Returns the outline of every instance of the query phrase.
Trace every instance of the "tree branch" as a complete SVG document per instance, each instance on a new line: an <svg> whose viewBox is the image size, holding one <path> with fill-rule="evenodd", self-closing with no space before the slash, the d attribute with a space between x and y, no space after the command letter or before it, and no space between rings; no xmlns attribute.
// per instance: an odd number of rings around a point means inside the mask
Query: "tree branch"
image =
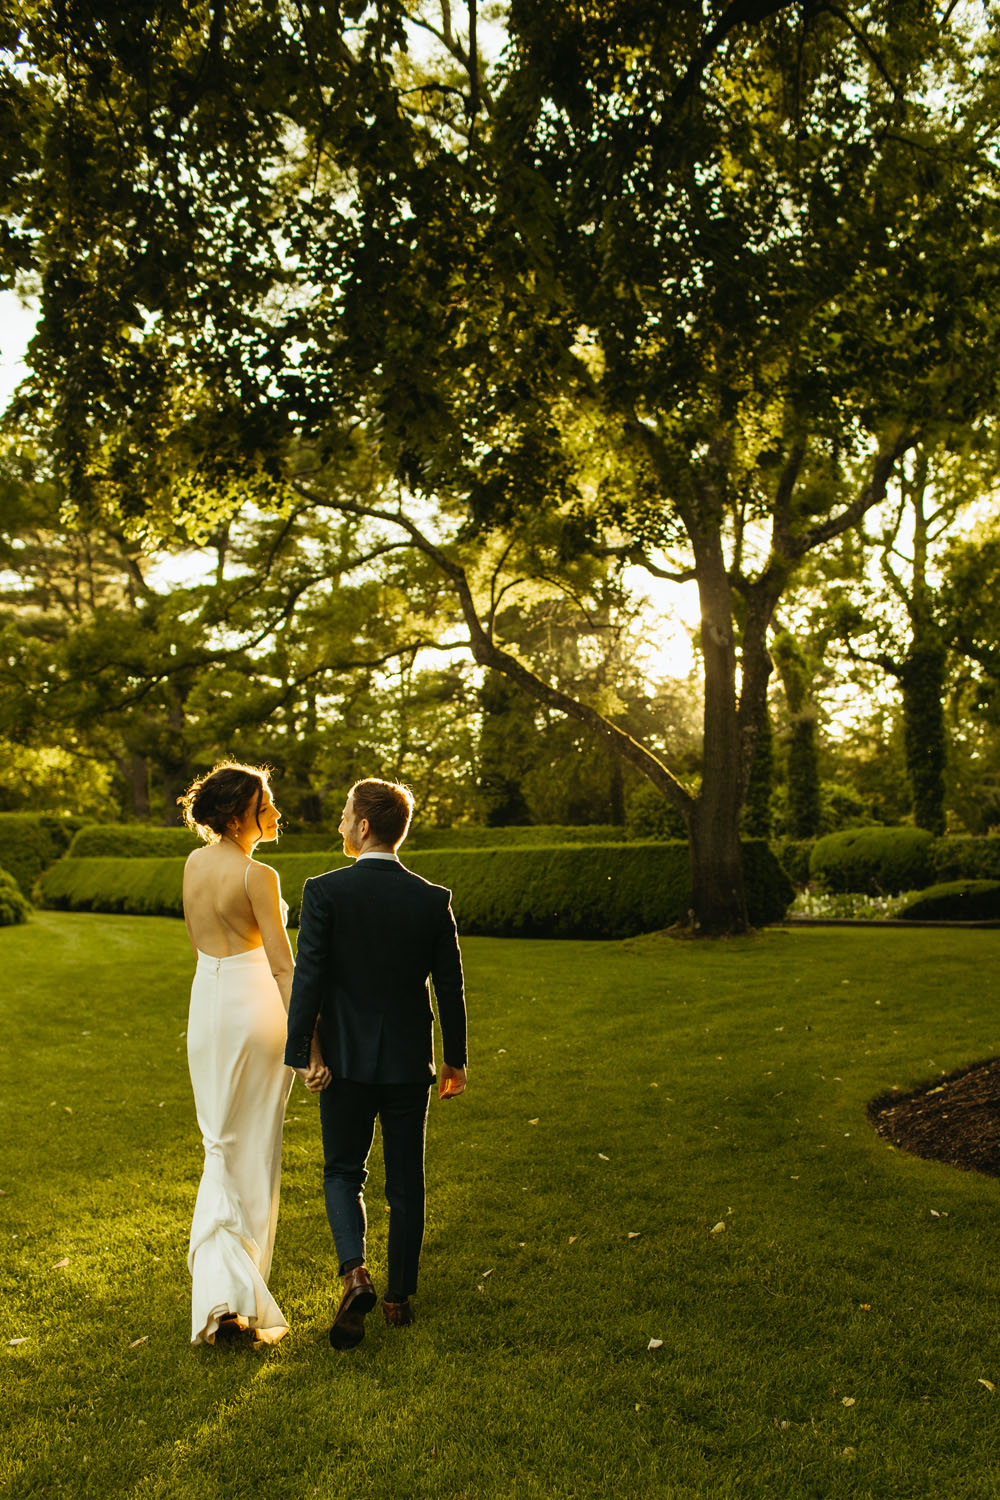
<svg viewBox="0 0 1000 1500"><path fill-rule="evenodd" d="M662 580L678 583L693 582L696 578L695 570L690 568L677 571L665 569L654 563L650 557L640 548L631 548L622 554L629 563L643 568L653 576Z"/></svg>
<svg viewBox="0 0 1000 1500"><path fill-rule="evenodd" d="M672 104L679 110L697 90L709 62L732 32L744 24L760 22L785 9L791 8L798 0L734 0L698 46L681 81L672 94Z"/></svg>
<svg viewBox="0 0 1000 1500"><path fill-rule="evenodd" d="M902 100L904 94L892 77L879 53L867 36L855 23L848 14L835 5L826 3L818 8L835 17L848 29L874 64L877 70L884 79L897 102Z"/></svg>
<svg viewBox="0 0 1000 1500"><path fill-rule="evenodd" d="M405 530L415 548L432 561L449 580L455 590L470 637L468 645L477 664L497 670L521 687L534 699L586 725L600 735L616 753L638 768L686 818L696 802L662 762L625 732L589 705L578 701L537 675L513 656L494 643L481 620L465 569L422 533L417 525L401 512L391 514L347 500L325 500L315 497L317 503L351 514L396 525ZM299 482L299 492L308 493Z"/></svg>
<svg viewBox="0 0 1000 1500"><path fill-rule="evenodd" d="M796 561L815 549L855 526L867 512L884 499L888 481L899 458L916 444L918 438L904 435L891 447L879 453L873 463L871 478L854 501L839 514L796 537L790 538L790 559Z"/></svg>

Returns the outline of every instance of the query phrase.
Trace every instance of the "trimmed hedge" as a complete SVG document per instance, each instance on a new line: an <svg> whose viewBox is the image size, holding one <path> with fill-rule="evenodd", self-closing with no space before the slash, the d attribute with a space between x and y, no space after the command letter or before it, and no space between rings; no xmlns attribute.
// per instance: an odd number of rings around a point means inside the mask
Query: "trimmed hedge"
<svg viewBox="0 0 1000 1500"><path fill-rule="evenodd" d="M489 827L478 825L461 825L448 829L424 828L418 825L407 836L405 851L480 849L504 849L512 847L552 847L571 844L575 845L610 844L622 842L625 837L624 828L614 825L589 825L573 826L551 825L513 825L501 827Z"/></svg>
<svg viewBox="0 0 1000 1500"><path fill-rule="evenodd" d="M161 858L185 856L200 844L198 836L186 827L160 827L143 824L94 824L82 829L76 834L68 851L69 858Z"/></svg>
<svg viewBox="0 0 1000 1500"><path fill-rule="evenodd" d="M946 836L936 840L931 850L931 869L937 883L965 880L1000 880L1000 836Z"/></svg>
<svg viewBox="0 0 1000 1500"><path fill-rule="evenodd" d="M664 927L683 917L689 901L688 849L685 843L571 846L532 849L433 851L409 853L405 861L416 873L453 889L455 917L462 933L494 936L619 938ZM40 888L46 904L63 909L121 912L139 915L180 915L183 859L66 859L45 874ZM744 843L746 885L751 920L757 927L781 920L795 892L764 840ZM290 910L289 924L296 925L304 879L348 862L341 856L275 854L263 860L277 869Z"/></svg>
<svg viewBox="0 0 1000 1500"><path fill-rule="evenodd" d="M931 879L931 848L935 837L929 832L917 827L876 827L842 830L819 839L813 848L809 868L810 880L832 893L896 894L903 891L918 890L928 885Z"/></svg>
<svg viewBox="0 0 1000 1500"><path fill-rule="evenodd" d="M25 897L30 897L37 877L65 853L75 833L87 820L77 817L43 813L0 813L0 859L4 868L13 878Z"/></svg>
<svg viewBox="0 0 1000 1500"><path fill-rule="evenodd" d="M623 829L609 824L578 827L526 826L497 828L464 825L451 829L415 829L407 839L406 851L449 849L526 847L620 842L624 837ZM200 844L198 836L185 827L156 827L140 824L103 824L84 827L73 840L69 853L74 858L147 858L185 855ZM284 834L276 847L267 844L261 852L280 854L340 852L342 839L336 831L303 831Z"/></svg>
<svg viewBox="0 0 1000 1500"><path fill-rule="evenodd" d="M197 834L185 827L159 827L142 824L97 824L84 827L76 834L68 851L69 856L75 858L163 858L185 856L202 843ZM283 835L275 851L293 853L320 852L341 848L339 834L307 832ZM262 846L269 851L273 846Z"/></svg>
<svg viewBox="0 0 1000 1500"><path fill-rule="evenodd" d="M0 868L0 927L15 925L26 922L31 908L13 876L6 870Z"/></svg>
<svg viewBox="0 0 1000 1500"><path fill-rule="evenodd" d="M899 919L918 921L985 921L1000 920L1000 882L983 880L965 880L934 885L922 891L898 913Z"/></svg>
<svg viewBox="0 0 1000 1500"><path fill-rule="evenodd" d="M772 847L779 863L795 886L800 888L809 884L811 855L815 844L815 839L794 840L778 840Z"/></svg>

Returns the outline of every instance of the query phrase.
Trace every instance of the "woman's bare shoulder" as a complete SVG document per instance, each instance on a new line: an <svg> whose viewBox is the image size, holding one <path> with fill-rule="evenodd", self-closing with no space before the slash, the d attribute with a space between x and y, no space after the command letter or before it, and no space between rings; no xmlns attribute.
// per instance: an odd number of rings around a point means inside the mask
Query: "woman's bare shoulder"
<svg viewBox="0 0 1000 1500"><path fill-rule="evenodd" d="M213 854L214 845L204 845L196 848L190 852L185 861L185 868L200 865L204 862L206 857Z"/></svg>

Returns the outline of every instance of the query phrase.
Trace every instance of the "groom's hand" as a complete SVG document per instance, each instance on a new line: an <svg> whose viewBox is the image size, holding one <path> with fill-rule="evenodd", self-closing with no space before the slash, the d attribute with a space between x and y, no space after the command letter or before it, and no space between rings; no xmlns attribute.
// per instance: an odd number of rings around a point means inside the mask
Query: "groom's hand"
<svg viewBox="0 0 1000 1500"><path fill-rule="evenodd" d="M457 1096L465 1091L467 1079L465 1068L455 1068L442 1063L439 1080L439 1098L444 1099Z"/></svg>
<svg viewBox="0 0 1000 1500"><path fill-rule="evenodd" d="M332 1075L324 1060L318 1033L318 1028L314 1028L311 1040L308 1065L306 1069L297 1069L307 1089L313 1093L323 1091L332 1082Z"/></svg>
<svg viewBox="0 0 1000 1500"><path fill-rule="evenodd" d="M293 1070L298 1075L309 1092L314 1093L324 1090L330 1084L332 1076L325 1064L318 1065L311 1065L307 1068L297 1067Z"/></svg>

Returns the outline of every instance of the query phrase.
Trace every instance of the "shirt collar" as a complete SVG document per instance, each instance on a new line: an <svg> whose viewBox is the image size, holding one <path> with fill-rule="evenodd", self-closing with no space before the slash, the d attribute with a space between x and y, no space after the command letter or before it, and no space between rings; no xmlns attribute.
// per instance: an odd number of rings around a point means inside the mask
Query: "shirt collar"
<svg viewBox="0 0 1000 1500"><path fill-rule="evenodd" d="M393 852L370 851L361 854L356 858L356 863L360 863L363 860L378 860L391 861L398 864L399 860L397 854Z"/></svg>

